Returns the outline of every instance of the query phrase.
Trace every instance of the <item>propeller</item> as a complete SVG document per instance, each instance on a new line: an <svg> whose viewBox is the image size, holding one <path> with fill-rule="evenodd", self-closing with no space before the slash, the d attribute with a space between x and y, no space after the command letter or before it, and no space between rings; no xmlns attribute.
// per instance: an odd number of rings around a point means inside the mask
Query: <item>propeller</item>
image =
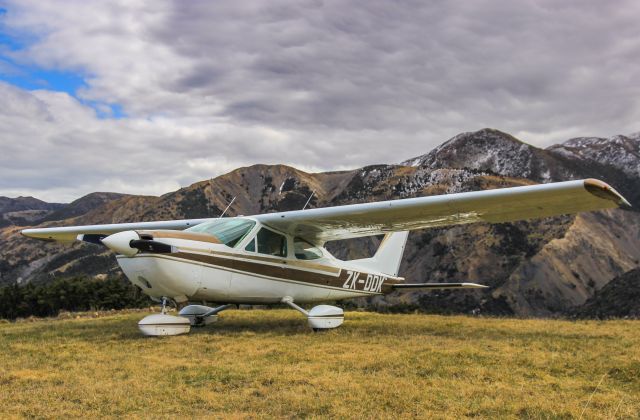
<svg viewBox="0 0 640 420"><path fill-rule="evenodd" d="M138 249L140 251L154 253L169 253L173 252L173 246L158 241L146 239L142 239L138 240L134 240L130 241L130 247Z"/></svg>
<svg viewBox="0 0 640 420"><path fill-rule="evenodd" d="M174 252L174 247L168 244L154 240L152 236L145 234L143 239L136 231L123 231L108 236L102 239L101 242L116 253L131 257L141 252L154 253L169 253Z"/></svg>

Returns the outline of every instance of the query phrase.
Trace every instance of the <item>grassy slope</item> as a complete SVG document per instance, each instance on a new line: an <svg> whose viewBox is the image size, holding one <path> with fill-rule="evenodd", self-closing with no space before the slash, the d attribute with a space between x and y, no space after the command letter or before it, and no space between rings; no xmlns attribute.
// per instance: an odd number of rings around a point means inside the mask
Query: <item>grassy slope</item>
<svg viewBox="0 0 640 420"><path fill-rule="evenodd" d="M51 320L0 325L0 417L21 416L52 417L73 416L198 416L215 413L241 416L414 417L454 418L464 416L546 418L577 418L593 393L584 418L640 417L640 335L637 321L559 321L349 313L343 328L318 335L309 331L303 318L291 310L225 311L219 323L185 336L146 339L138 333L136 323L142 314L119 314L97 319Z"/></svg>

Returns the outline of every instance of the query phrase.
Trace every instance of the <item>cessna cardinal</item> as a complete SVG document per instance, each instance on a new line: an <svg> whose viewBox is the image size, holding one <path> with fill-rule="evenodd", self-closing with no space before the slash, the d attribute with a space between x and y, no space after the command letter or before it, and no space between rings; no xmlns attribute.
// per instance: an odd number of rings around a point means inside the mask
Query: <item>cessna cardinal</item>
<svg viewBox="0 0 640 420"><path fill-rule="evenodd" d="M145 317L138 325L146 335L172 335L188 332L193 325L204 325L216 320L218 312L238 304L286 304L304 314L313 330L336 328L344 322L342 308L320 304L307 311L298 305L304 304L386 294L396 290L442 288L475 288L484 286L471 283L425 283L407 284L398 272L409 230L482 222L498 223L604 209L631 206L622 196L606 183L593 179L573 181L360 204L238 217L28 229L21 231L24 236L51 241L83 241L105 245L117 254L117 261L129 280L156 301L164 303L162 313ZM323 246L328 241L376 235L386 235L372 258L345 261L337 260ZM165 302L171 302L182 308L176 317L165 313ZM214 307L186 303L203 301L222 304Z"/></svg>

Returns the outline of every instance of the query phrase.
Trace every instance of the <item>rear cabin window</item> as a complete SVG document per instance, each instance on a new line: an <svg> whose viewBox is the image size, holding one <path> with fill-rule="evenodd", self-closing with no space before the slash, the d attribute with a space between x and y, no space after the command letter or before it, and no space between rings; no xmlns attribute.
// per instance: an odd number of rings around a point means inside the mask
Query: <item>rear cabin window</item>
<svg viewBox="0 0 640 420"><path fill-rule="evenodd" d="M264 228L262 228L258 233L256 237L257 247L257 251L258 253L282 257L287 257L287 241L285 236L274 232Z"/></svg>
<svg viewBox="0 0 640 420"><path fill-rule="evenodd" d="M297 259L302 260L311 260L318 259L323 257L322 251L317 247L304 240L300 238L294 238L294 253Z"/></svg>

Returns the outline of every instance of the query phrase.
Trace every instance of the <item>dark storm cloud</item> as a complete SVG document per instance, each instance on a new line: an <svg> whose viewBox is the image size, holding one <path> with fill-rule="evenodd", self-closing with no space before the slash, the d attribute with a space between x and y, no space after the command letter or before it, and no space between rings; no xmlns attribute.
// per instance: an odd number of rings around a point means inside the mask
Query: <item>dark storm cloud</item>
<svg viewBox="0 0 640 420"><path fill-rule="evenodd" d="M224 113L233 118L299 129L317 129L323 126L347 130L374 129L411 130L428 128L436 117L457 112L458 125L493 124L512 130L549 133L579 125L591 132L627 130L638 110L637 85L640 32L635 21L640 12L637 2L612 3L598 2L367 2L365 8L361 2L275 2L223 7L210 3L180 4L167 18L167 24L153 31L159 42L172 47L184 60L200 57L186 75L167 81L167 89L219 96L225 104ZM589 128L597 120L618 120Z"/></svg>
<svg viewBox="0 0 640 420"><path fill-rule="evenodd" d="M128 118L121 120L98 120L80 103L39 92L35 98L0 90L12 100L14 110L0 110L8 127L18 127L31 141L31 157L11 156L17 167L28 167L38 161L38 152L75 153L80 143L84 154L97 152L114 163L82 177L86 182L79 187L76 174L87 170L81 163L51 164L51 183L69 191L94 190L98 178L111 181L99 185L140 192L150 187L145 178L157 179L153 193L218 173L236 166L260 162L284 162L310 169L336 169L378 162L392 162L423 153L454 134L489 126L508 131L536 145L546 145L578 135L608 135L638 131L640 80L640 4L636 1L374 1L303 1L129 2L125 5L75 2L55 5L26 1L9 7L7 23L16 31L38 33L39 39L29 49L13 53L13 60L90 75L78 96L86 102L121 105ZM46 181L24 175L30 191L45 188ZM134 156L157 163L143 171L128 161ZM25 119L8 114L23 108L31 110ZM72 120L62 117L70 112L82 116ZM6 133L3 145L13 139Z"/></svg>

